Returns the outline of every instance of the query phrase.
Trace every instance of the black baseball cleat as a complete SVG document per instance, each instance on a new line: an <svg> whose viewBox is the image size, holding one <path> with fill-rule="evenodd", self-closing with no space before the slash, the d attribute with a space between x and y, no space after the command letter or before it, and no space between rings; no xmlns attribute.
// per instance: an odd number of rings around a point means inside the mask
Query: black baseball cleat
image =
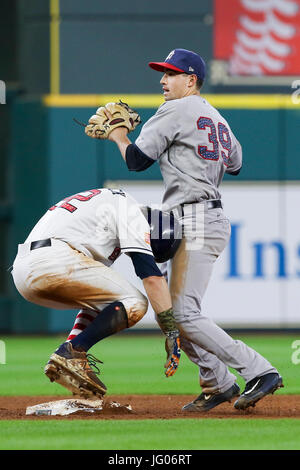
<svg viewBox="0 0 300 470"><path fill-rule="evenodd" d="M239 398L234 404L235 409L244 410L251 406L254 407L256 403L267 395L272 394L281 387L283 387L282 378L278 373L271 373L258 377L256 377L247 383L244 391Z"/></svg>
<svg viewBox="0 0 300 470"><path fill-rule="evenodd" d="M240 395L240 389L236 383L226 391L222 393L209 394L201 393L194 401L183 406L182 411L197 412L205 412L217 406L226 401L230 402L232 398L236 397Z"/></svg>

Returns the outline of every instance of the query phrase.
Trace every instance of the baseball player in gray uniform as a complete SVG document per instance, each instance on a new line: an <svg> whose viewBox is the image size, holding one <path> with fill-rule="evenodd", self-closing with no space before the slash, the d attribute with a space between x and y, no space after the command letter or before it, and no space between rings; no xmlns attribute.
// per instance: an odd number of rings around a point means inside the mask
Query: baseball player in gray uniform
<svg viewBox="0 0 300 470"><path fill-rule="evenodd" d="M199 412L206 411L239 396L234 405L236 409L245 409L282 386L282 378L269 361L241 341L233 339L202 312L201 303L213 270L214 263L227 245L230 235L230 223L223 211L219 187L225 172L236 176L242 167L242 149L228 123L220 113L201 96L200 92L205 76L205 63L197 53L183 49L174 49L163 62L150 62L149 67L162 73L161 83L165 101L153 116L144 125L134 144L127 138L127 129L119 127L111 132L108 139L116 143L130 171L143 171L158 160L165 185L163 209L174 212L180 218L184 232L184 239L171 263L170 288L175 318L179 329L182 348L191 360L199 366L201 394L192 402L183 407L184 411ZM236 382L236 376L229 371L229 367L234 369L244 378L246 385L242 395ZM110 120L112 116L107 110L107 116Z"/></svg>
<svg viewBox="0 0 300 470"><path fill-rule="evenodd" d="M47 307L61 309L80 308L73 328L67 340L51 356L45 370L46 375L72 392L84 396L106 394L106 387L98 376L100 372L97 363L102 362L86 352L95 344L104 338L135 324L144 316L148 307L148 299L110 266L123 253L130 256L137 276L141 278L147 295L156 315L157 322L166 336L165 346L167 353L167 360L165 364L165 376L172 376L177 369L180 357L180 347L179 334L173 315L171 299L167 283L154 260L172 257L181 241L170 236L170 227L165 238L163 226L161 236L157 238L158 228L157 223L167 226L163 219L170 219L169 214L158 211L157 218L153 211L150 226L147 214L130 195L121 190L101 188L81 192L66 198L51 207L38 222L28 236L24 243L19 245L12 272L14 282L19 292L26 300ZM168 253L161 253L160 243ZM174 219L172 227L176 228Z"/></svg>

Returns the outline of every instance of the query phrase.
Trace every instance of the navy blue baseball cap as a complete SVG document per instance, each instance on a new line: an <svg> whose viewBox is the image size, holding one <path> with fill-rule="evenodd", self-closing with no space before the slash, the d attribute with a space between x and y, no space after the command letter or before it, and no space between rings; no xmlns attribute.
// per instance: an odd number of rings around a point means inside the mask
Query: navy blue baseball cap
<svg viewBox="0 0 300 470"><path fill-rule="evenodd" d="M188 74L195 74L200 80L204 80L205 74L206 66L204 61L199 55L194 52L188 50L182 49L175 49L169 53L164 62L151 62L148 64L153 70L164 72L165 69L168 69Z"/></svg>

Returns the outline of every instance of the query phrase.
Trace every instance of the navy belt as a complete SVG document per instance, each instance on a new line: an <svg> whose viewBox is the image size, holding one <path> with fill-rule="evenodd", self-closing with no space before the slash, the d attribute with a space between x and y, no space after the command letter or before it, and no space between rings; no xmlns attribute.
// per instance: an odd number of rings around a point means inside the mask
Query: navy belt
<svg viewBox="0 0 300 470"><path fill-rule="evenodd" d="M30 250L32 250L43 247L48 247L52 245L51 240L50 238L41 240L33 241L32 241L30 246Z"/></svg>
<svg viewBox="0 0 300 470"><path fill-rule="evenodd" d="M209 200L206 202L208 209L222 208L223 207L222 204L221 200Z"/></svg>

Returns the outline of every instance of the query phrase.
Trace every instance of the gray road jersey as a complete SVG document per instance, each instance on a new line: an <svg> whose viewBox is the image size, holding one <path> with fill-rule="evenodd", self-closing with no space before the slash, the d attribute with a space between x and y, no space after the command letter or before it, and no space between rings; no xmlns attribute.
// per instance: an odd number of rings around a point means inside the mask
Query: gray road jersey
<svg viewBox="0 0 300 470"><path fill-rule="evenodd" d="M241 147L231 130L227 122L216 109L207 102L202 96L193 95L184 98L165 102L160 106L155 115L148 120L143 127L140 134L135 143L148 157L158 160L165 185L165 193L163 199L164 208L172 208L181 203L211 199L219 199L221 195L218 189L225 172L232 172L238 170L242 163L242 152Z"/></svg>

